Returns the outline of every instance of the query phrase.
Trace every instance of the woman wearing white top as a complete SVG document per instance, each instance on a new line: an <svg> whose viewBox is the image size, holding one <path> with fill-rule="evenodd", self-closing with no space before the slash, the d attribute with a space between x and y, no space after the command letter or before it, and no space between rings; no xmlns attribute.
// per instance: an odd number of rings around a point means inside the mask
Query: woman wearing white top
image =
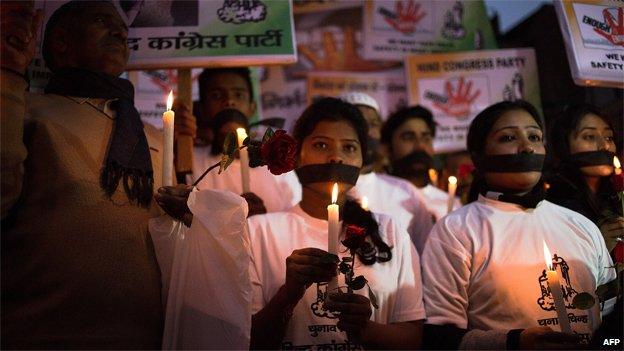
<svg viewBox="0 0 624 351"><path fill-rule="evenodd" d="M542 122L535 108L526 101L496 103L483 111L472 122L468 135L468 149L479 173L473 184L476 200L443 218L433 228L422 259L423 281L428 324L425 330L425 347L435 348L506 349L559 348L589 338L593 329L598 328L599 318L597 309L577 310L572 302L575 295L582 292L594 292L596 287L615 279L615 271L609 268L612 264L599 230L591 221L575 212L541 199L541 171L545 153ZM551 293L546 278L544 244L555 254L568 318L575 336L559 333L560 328Z"/></svg>
<svg viewBox="0 0 624 351"><path fill-rule="evenodd" d="M297 174L302 184L303 192L301 202L288 212L254 216L249 219L249 225L253 259L251 274L254 289L251 348L296 348L319 349L327 347L357 347L394 349L401 348L416 348L420 346L424 314L418 257L406 231L396 226L388 216L372 214L344 196L356 181L366 148L366 122L354 106L338 99L324 98L310 105L296 123L294 137L298 140L299 154ZM336 275L337 257L328 254L327 207L330 203L333 180L339 183L339 193L337 202L340 206L343 225L355 224L367 230L367 244L357 251L354 269L356 275L363 274L375 295L378 308L373 310L367 289L357 290L357 294L328 292L326 283ZM339 245L340 257L347 255L345 247Z"/></svg>

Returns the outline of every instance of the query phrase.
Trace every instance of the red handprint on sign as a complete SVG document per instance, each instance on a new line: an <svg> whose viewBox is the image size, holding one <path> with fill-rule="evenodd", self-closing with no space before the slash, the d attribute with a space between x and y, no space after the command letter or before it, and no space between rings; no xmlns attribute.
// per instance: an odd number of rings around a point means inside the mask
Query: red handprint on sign
<svg viewBox="0 0 624 351"><path fill-rule="evenodd" d="M447 114L447 115L455 117L465 117L470 113L472 104L480 94L482 90L478 89L472 94L472 81L469 81L466 85L463 77L460 77L456 89L454 89L450 81L446 81L445 86L445 93L447 98L446 102L434 101L434 106Z"/></svg>
<svg viewBox="0 0 624 351"><path fill-rule="evenodd" d="M420 4L416 4L414 0L407 1L407 5L404 5L402 0L400 0L395 2L395 11L394 13L384 8L380 8L380 12L384 17L385 21L398 31L405 34L410 34L415 32L417 23L427 14L424 11L420 13Z"/></svg>
<svg viewBox="0 0 624 351"><path fill-rule="evenodd" d="M599 28L594 28L594 31L605 38L610 42L615 45L624 46L624 8L616 8L617 12L617 20L616 22L610 10L613 10L613 8L610 9L603 9L603 15L604 21L608 24L610 28L610 32L606 32Z"/></svg>

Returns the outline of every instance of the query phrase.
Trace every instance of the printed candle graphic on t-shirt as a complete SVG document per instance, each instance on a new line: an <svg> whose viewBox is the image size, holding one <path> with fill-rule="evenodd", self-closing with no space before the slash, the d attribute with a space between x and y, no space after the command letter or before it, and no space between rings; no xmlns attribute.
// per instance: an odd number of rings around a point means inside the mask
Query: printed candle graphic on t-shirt
<svg viewBox="0 0 624 351"><path fill-rule="evenodd" d="M313 314L319 317L323 317L333 319L337 318L337 316L331 312L324 309L324 303L327 297L327 289L328 283L317 283L317 297L315 302L311 304L311 307Z"/></svg>
<svg viewBox="0 0 624 351"><path fill-rule="evenodd" d="M574 309L573 303L573 299L577 292L571 285L569 273L569 266L563 258L555 255L553 261L560 272L560 276L563 280L561 287L563 292L563 296L566 309ZM539 282L541 291L541 297L538 298L537 302L542 309L548 311L555 311L554 299L548 285L546 270L542 270L542 274L539 278Z"/></svg>

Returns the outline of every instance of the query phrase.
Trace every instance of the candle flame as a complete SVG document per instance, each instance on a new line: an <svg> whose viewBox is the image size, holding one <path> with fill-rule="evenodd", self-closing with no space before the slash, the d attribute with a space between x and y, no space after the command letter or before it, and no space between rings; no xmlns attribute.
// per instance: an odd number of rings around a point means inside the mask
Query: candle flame
<svg viewBox="0 0 624 351"><path fill-rule="evenodd" d="M337 202L338 192L338 184L336 183L334 183L332 191L332 204L335 204Z"/></svg>
<svg viewBox="0 0 624 351"><path fill-rule="evenodd" d="M450 176L448 179L448 183L453 185L456 184L457 184L457 178L454 176Z"/></svg>
<svg viewBox="0 0 624 351"><path fill-rule="evenodd" d="M437 179L438 173L435 169L431 168L428 171L429 177L431 181L433 181Z"/></svg>
<svg viewBox="0 0 624 351"><path fill-rule="evenodd" d="M614 156L613 159L613 164L616 169L620 169L621 168L621 164L617 156Z"/></svg>
<svg viewBox="0 0 624 351"><path fill-rule="evenodd" d="M166 106L167 110L171 110L173 103L173 91L171 90L167 98Z"/></svg>
<svg viewBox="0 0 624 351"><path fill-rule="evenodd" d="M545 262L546 262L547 269L552 271L553 270L552 255L545 241L543 241L543 246Z"/></svg>
<svg viewBox="0 0 624 351"><path fill-rule="evenodd" d="M246 138L247 138L247 134L245 128L237 128L236 131L238 142L238 146L241 147L243 146L243 143Z"/></svg>
<svg viewBox="0 0 624 351"><path fill-rule="evenodd" d="M361 200L361 206L364 210L368 210L368 198L365 196L363 196Z"/></svg>

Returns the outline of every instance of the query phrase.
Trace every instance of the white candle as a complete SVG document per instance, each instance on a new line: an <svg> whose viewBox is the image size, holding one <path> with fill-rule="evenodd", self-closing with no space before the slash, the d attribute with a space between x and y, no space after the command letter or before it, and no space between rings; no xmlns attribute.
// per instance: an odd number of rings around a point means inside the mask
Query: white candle
<svg viewBox="0 0 624 351"><path fill-rule="evenodd" d="M339 237L341 229L339 219L339 205L335 203L337 202L338 190L338 184L334 183L332 191L332 204L328 205L327 209L328 213L328 252L332 254L338 255L338 251ZM327 293L335 292L338 287L338 281L337 276L332 278L328 285Z"/></svg>
<svg viewBox="0 0 624 351"><path fill-rule="evenodd" d="M365 196L363 196L361 200L361 208L367 211L369 210L368 202L368 198Z"/></svg>
<svg viewBox="0 0 624 351"><path fill-rule="evenodd" d="M171 109L173 102L173 94L171 90L167 100L167 109L163 114L163 131L164 137L163 148L162 181L162 186L173 186L173 168L174 164L173 160L174 136L174 124L175 114Z"/></svg>
<svg viewBox="0 0 624 351"><path fill-rule="evenodd" d="M448 179L448 191L447 210L447 214L451 212L452 212L455 200L455 196L457 185L457 178L454 176L450 176Z"/></svg>
<svg viewBox="0 0 624 351"><path fill-rule="evenodd" d="M430 181L431 184L436 187L438 186L438 172L434 169L432 168L428 170L428 173Z"/></svg>
<svg viewBox="0 0 624 351"><path fill-rule="evenodd" d="M559 324L563 333L572 334L572 331L563 298L563 292L560 283L556 267L553 267L552 256L545 242L543 242L544 252L547 268L546 270L548 286L554 299L555 307Z"/></svg>
<svg viewBox="0 0 624 351"><path fill-rule="evenodd" d="M241 178L242 190L244 194L250 192L249 167L249 157L247 148L239 149L239 154L241 166ZM237 128L236 130L238 138L238 145L239 147L243 146L243 143L247 136L246 130L243 128Z"/></svg>
<svg viewBox="0 0 624 351"><path fill-rule="evenodd" d="M614 156L613 160L613 164L615 168L615 174L618 175L622 174L622 170L620 162L617 156Z"/></svg>

